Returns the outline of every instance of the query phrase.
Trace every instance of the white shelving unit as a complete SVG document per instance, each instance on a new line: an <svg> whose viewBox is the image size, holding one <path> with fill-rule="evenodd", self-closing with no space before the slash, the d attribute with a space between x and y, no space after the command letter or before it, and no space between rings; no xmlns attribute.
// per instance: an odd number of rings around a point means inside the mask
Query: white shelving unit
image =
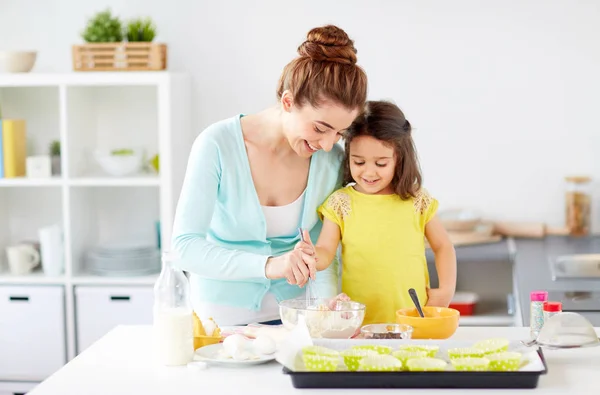
<svg viewBox="0 0 600 395"><path fill-rule="evenodd" d="M0 107L5 118L25 118L27 123L28 155L47 154L51 140L60 140L62 176L45 179L15 178L0 178L0 289L16 289L24 294L35 288L64 287L65 360L71 360L80 350L76 350L78 325L76 311L83 308L76 300L76 294L85 287L105 288L113 293L116 288L120 293L144 294L153 285L157 275L138 277L102 277L86 273L84 256L88 249L102 243L127 242L159 245L156 222L160 222L160 242L163 249L169 246L173 217L193 137L190 122L190 81L188 75L168 72L92 72L55 74L0 74ZM19 242L37 240L38 228L59 223L63 229L65 264L64 275L57 277L46 276L38 270L29 275L15 276L8 273L5 248ZM157 174L151 172L129 177L114 177L104 174L95 161L93 151L97 149L136 148L144 150L150 158L159 153L161 171ZM31 317L31 322L18 325L40 325L42 317ZM151 301L136 301L133 306L148 305ZM18 382L21 378L3 379L0 371L0 380ZM127 315L122 303L119 308L122 314ZM129 300L119 296L118 301ZM34 355L20 357L39 358Z"/></svg>

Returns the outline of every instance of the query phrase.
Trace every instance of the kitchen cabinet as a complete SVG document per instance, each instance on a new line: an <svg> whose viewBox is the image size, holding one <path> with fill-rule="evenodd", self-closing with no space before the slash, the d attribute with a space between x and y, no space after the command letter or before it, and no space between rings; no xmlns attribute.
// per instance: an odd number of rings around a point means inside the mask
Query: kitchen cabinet
<svg viewBox="0 0 600 395"><path fill-rule="evenodd" d="M152 324L153 287L109 286L76 286L75 291L77 354L81 352L118 325L145 325Z"/></svg>
<svg viewBox="0 0 600 395"><path fill-rule="evenodd" d="M47 285L31 286L18 286L0 286L0 380L15 381L40 381L45 379L63 366L66 362L65 310L64 287Z"/></svg>
<svg viewBox="0 0 600 395"><path fill-rule="evenodd" d="M77 355L75 299L75 288L79 286L121 287L152 287L159 273L137 276L104 276L91 272L86 264L87 251L99 245L114 244L150 245L169 250L174 212L187 164L187 154L197 134L192 131L190 77L185 73L163 71L159 72L41 73L0 74L0 105L3 117L25 119L28 144L28 155L47 155L51 142L59 141L61 149L61 174L46 178L0 178L0 216L3 226L0 230L0 286L64 286L64 308L67 361ZM39 267L24 276L9 273L4 257L6 247L22 242L37 242L39 228L59 223L62 231L63 273L47 276ZM142 153L139 171L126 175L111 175L96 157L98 150L108 151L129 149Z"/></svg>
<svg viewBox="0 0 600 395"><path fill-rule="evenodd" d="M511 239L504 239L500 241L474 245L455 246L457 259L457 292L463 291L477 294L479 299L475 307L474 315L461 316L459 326L511 326L516 325L517 307L515 302L517 291L513 276L514 266L514 253L511 249ZM431 279L431 287L437 287L438 281L433 252L428 249L427 254L428 267Z"/></svg>

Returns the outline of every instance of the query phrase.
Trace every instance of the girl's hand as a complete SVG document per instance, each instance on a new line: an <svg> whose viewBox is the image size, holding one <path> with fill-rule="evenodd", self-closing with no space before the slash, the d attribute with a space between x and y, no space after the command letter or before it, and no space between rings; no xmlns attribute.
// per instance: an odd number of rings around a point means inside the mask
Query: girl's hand
<svg viewBox="0 0 600 395"><path fill-rule="evenodd" d="M448 307L451 301L453 296L453 292L449 292L443 289L439 288L431 289L427 288L428 300L425 306L444 307Z"/></svg>
<svg viewBox="0 0 600 395"><path fill-rule="evenodd" d="M350 297L348 297L345 293L341 293L329 301L328 306L330 310L336 310L337 304L338 301L343 302L351 301Z"/></svg>
<svg viewBox="0 0 600 395"><path fill-rule="evenodd" d="M296 244L295 249L299 249L303 251L304 254L316 256L316 252L315 247L311 240L309 232L306 230L302 230L304 241L300 241Z"/></svg>

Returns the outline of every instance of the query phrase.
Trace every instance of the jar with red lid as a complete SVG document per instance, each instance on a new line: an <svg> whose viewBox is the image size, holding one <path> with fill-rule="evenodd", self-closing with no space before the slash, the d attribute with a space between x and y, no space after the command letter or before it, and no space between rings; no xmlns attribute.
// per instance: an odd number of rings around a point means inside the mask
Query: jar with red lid
<svg viewBox="0 0 600 395"><path fill-rule="evenodd" d="M544 322L545 322L553 316L558 313L562 312L562 304L561 302L557 302L547 301L548 302L544 302L543 307Z"/></svg>

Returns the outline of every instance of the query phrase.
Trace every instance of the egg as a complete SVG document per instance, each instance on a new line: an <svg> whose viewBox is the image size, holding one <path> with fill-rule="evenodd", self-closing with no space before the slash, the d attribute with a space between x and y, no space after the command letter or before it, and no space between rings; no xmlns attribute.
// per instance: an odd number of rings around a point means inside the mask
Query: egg
<svg viewBox="0 0 600 395"><path fill-rule="evenodd" d="M260 354L267 355L273 354L276 350L276 343L270 336L263 334L257 336L253 343L253 347L255 351Z"/></svg>
<svg viewBox="0 0 600 395"><path fill-rule="evenodd" d="M237 350L232 356L233 359L239 361L245 361L251 359L252 359L253 356L254 355L245 349L240 349L242 350Z"/></svg>
<svg viewBox="0 0 600 395"><path fill-rule="evenodd" d="M207 319L209 320L203 320L201 321L207 336L213 336L213 334L215 330L217 327L216 323L211 319Z"/></svg>
<svg viewBox="0 0 600 395"><path fill-rule="evenodd" d="M223 342L223 351L227 356L232 358L239 353L246 350L248 346L249 341L243 336L239 334L234 334L225 338Z"/></svg>

